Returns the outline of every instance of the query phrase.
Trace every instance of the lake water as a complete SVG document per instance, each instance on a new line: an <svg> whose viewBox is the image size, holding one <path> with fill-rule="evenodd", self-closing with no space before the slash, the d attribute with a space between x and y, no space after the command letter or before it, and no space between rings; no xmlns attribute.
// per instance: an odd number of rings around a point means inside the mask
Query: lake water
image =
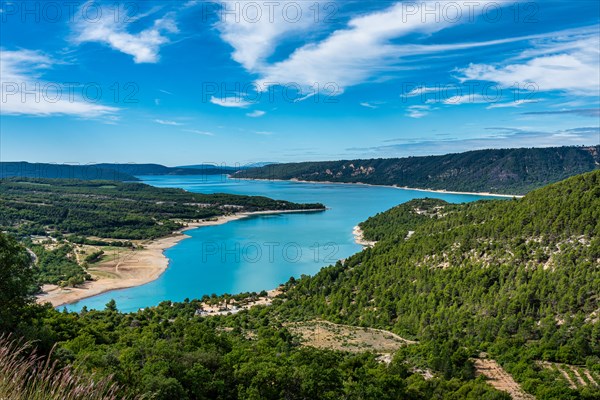
<svg viewBox="0 0 600 400"><path fill-rule="evenodd" d="M250 181L229 179L225 176L140 176L144 182L157 187L175 187L198 193L222 193L258 195L301 203L321 202L330 208L325 212L256 216L230 222L222 225L203 227L185 232L191 237L164 251L170 262L169 267L159 279L142 286L108 292L67 306L69 311L79 311L84 305L91 309L103 309L108 301L114 298L120 311L131 311L156 305L165 300L181 301L187 298L200 298L205 294L231 294L272 289L285 282L292 276L313 275L324 267L362 250L354 241L353 228L368 217L415 198L433 197L456 203L489 198L485 196L434 193L385 187L377 187L362 185L320 184L274 181Z"/></svg>

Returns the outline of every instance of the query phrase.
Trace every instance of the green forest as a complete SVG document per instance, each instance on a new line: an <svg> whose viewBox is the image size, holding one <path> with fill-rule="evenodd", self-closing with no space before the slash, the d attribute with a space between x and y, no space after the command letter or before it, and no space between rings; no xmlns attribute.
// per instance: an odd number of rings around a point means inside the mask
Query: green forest
<svg viewBox="0 0 600 400"><path fill-rule="evenodd" d="M38 234L42 235L49 231L56 231L62 234L71 234L130 240L135 239L151 239L165 236L184 226L181 221L201 220L234 213L273 210L325 209L322 204L298 204L261 197L223 194L196 194L179 189L157 188L145 184L104 181L58 180L12 178L0 180L0 226L19 236Z"/></svg>
<svg viewBox="0 0 600 400"><path fill-rule="evenodd" d="M447 155L385 159L332 161L277 164L237 172L233 177L249 179L296 179L306 181L359 183L427 189L472 192L484 192L520 195L549 184L563 180L571 176L595 170L600 164L600 146L583 147L529 148L479 150Z"/></svg>
<svg viewBox="0 0 600 400"><path fill-rule="evenodd" d="M600 170L576 176L530 193L521 199L484 201L455 205L432 199L413 200L361 223L366 238L378 244L313 275L289 280L272 306L259 306L230 315L204 317L199 315L202 299L174 303L168 302L133 313L121 313L113 300L102 310L71 313L33 304L26 289L35 281L35 268L30 268L31 258L20 244L8 235L0 234L0 329L35 345L40 355L50 357L61 366L70 366L80 376L114 381L119 399L144 395L159 399L511 399L508 394L495 389L475 374L475 360L488 357L500 363L530 395L538 399L599 399L600 388L592 383L571 387L558 370L544 367L544 363L559 363L587 370L592 378L600 378ZM384 329L416 342L398 349L389 363L382 363L373 352L354 353L305 347L289 327L291 323L318 319L360 327ZM427 377L420 371L432 371Z"/></svg>

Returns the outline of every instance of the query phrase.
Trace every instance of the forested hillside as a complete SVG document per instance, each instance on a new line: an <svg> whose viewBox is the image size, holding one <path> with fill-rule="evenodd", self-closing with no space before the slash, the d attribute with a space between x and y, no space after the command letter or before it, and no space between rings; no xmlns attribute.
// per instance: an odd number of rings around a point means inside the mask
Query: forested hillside
<svg viewBox="0 0 600 400"><path fill-rule="evenodd" d="M509 395L489 387L483 377L476 377L475 366L484 359L498 361L530 395L540 399L596 399L600 397L600 222L600 170L574 177L531 193L521 199L486 201L457 205L429 199L412 201L362 223L366 237L380 241L376 246L320 271L316 276L290 280L272 306L251 308L232 315L202 317L203 302L232 301L230 297L186 301L178 304L164 302L160 306L129 314L118 313L115 303L108 303L106 310L61 314L49 308L23 305L23 300L5 299L12 314L0 314L1 327L34 340L44 352L59 342L54 356L63 363L74 363L81 371L109 376L133 393L153 394L158 399L510 399ZM290 323L323 319L340 324L385 329L412 341L398 350L389 363L382 362L378 354L337 351L306 347ZM28 269L23 269L25 254L14 255L16 246L3 238L6 249L0 255L15 265L12 272L23 280L0 282L14 293L27 283ZM21 320L10 318L16 311L27 315Z"/></svg>
<svg viewBox="0 0 600 400"><path fill-rule="evenodd" d="M188 192L180 189L156 188L145 184L102 181L56 180L12 178L0 180L0 226L19 235L36 234L44 234L51 229L64 234L75 234L120 239L151 239L167 235L184 226L180 221L204 219L231 213L273 210L325 209L322 204L297 204L285 201L275 200L264 197L222 194L200 194Z"/></svg>
<svg viewBox="0 0 600 400"><path fill-rule="evenodd" d="M533 192L521 199L502 201L483 201L461 205L444 204L437 200L410 202L371 219L361 225L368 240L379 240L378 245L316 275L302 279L288 294L284 312L297 318L315 315L337 322L391 329L402 336L419 340L421 344L409 357L451 377L469 373L464 360L484 351L503 363L523 385L525 389L541 398L580 398L588 389L578 393L567 387L567 383L538 365L541 361L587 366L600 374L600 297L600 171L575 177ZM415 232L407 239L408 231Z"/></svg>
<svg viewBox="0 0 600 400"><path fill-rule="evenodd" d="M571 147L481 150L440 156L414 157L391 159L355 160L278 164L237 172L233 177L253 179L294 179L306 181L360 183L440 190L474 192L486 192L504 194L524 194L532 190L567 178L571 176L594 170L600 167L600 145L589 147Z"/></svg>

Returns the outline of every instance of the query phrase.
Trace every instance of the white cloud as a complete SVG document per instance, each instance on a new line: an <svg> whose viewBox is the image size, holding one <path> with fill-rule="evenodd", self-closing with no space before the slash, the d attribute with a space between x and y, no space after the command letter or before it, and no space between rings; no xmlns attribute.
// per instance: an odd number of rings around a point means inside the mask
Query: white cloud
<svg viewBox="0 0 600 400"><path fill-rule="evenodd" d="M155 122L162 125L175 126L180 126L184 124L178 122L169 120L155 119L154 122Z"/></svg>
<svg viewBox="0 0 600 400"><path fill-rule="evenodd" d="M518 57L505 63L495 64L471 64L466 68L459 70L461 80L479 80L495 82L508 88L518 82L522 86L529 83L535 90L544 91L560 91L575 95L597 96L600 89L600 38L596 33L569 35L557 33L553 38L534 41L534 47L521 53Z"/></svg>
<svg viewBox="0 0 600 400"><path fill-rule="evenodd" d="M186 129L182 131L186 132L193 133L206 136L215 136L215 134L214 133L209 131L205 131L193 129Z"/></svg>
<svg viewBox="0 0 600 400"><path fill-rule="evenodd" d="M257 110L251 112L246 114L246 116L254 118L256 118L264 116L266 113L265 111Z"/></svg>
<svg viewBox="0 0 600 400"><path fill-rule="evenodd" d="M248 6L238 0L226 0L219 3L224 7L219 13L219 21L215 27L220 31L221 38L233 47L232 58L246 69L253 72L260 70L264 65L265 59L273 53L280 41L291 35L308 29L317 25L313 11L316 1L310 2L285 1L279 2L255 2ZM295 10L299 11L297 20Z"/></svg>
<svg viewBox="0 0 600 400"><path fill-rule="evenodd" d="M398 39L411 38L416 34L431 35L450 27L470 21L485 9L487 3L503 6L508 4L486 0L473 7L473 2L456 2L464 13L453 21L436 1L410 2L397 2L382 10L351 18L345 27L336 30L322 40L306 44L294 50L286 59L270 63L268 58L287 36L303 31L317 30L316 24L304 18L298 23L285 22L277 11L271 21L267 7L262 5L262 17L254 23L243 17L236 23L235 16L222 17L217 26L222 38L235 49L231 57L250 72L259 75L256 84L259 90L266 91L270 86L295 84L301 88L300 101L313 95L315 82L322 86L332 83L339 89L334 95L341 95L347 87L360 84L402 68L401 64L414 62L414 56L436 54L515 42L534 41L538 46L522 53L516 64L496 65L474 64L459 71L463 76L458 78L463 81L472 79L489 80L509 86L516 81L537 83L542 90L555 88L568 90L572 89L598 95L598 35L591 29L584 29L467 43L429 44L400 43ZM411 97L439 91L438 88L423 86L412 90L407 96ZM564 36L581 38L574 44L565 43ZM235 7L236 1L226 1L226 7ZM407 7L420 8L415 12L407 12ZM550 39L554 35L562 39Z"/></svg>
<svg viewBox="0 0 600 400"><path fill-rule="evenodd" d="M514 107L518 107L522 105L522 104L535 103L539 102L539 100L525 99L521 100L516 100L511 102L499 103L495 103L491 104L487 107L485 108L489 109L500 108Z"/></svg>
<svg viewBox="0 0 600 400"><path fill-rule="evenodd" d="M424 117L428 115L430 110L431 110L431 107L426 105L415 105L407 107L407 116L411 118L420 118Z"/></svg>
<svg viewBox="0 0 600 400"><path fill-rule="evenodd" d="M402 95L402 96L409 97L421 96L425 95L429 93L436 93L444 89L440 87L434 87L420 86L413 89L407 93Z"/></svg>
<svg viewBox="0 0 600 400"><path fill-rule="evenodd" d="M43 71L59 63L38 51L26 50L11 51L0 49L0 114L5 115L29 115L40 116L67 115L87 118L104 116L116 113L119 109L84 100L78 93L76 88L42 80L41 78ZM111 121L115 120L114 115Z"/></svg>
<svg viewBox="0 0 600 400"><path fill-rule="evenodd" d="M360 105L364 107L372 109L376 109L378 108L377 106L372 104L368 102L361 102Z"/></svg>
<svg viewBox="0 0 600 400"><path fill-rule="evenodd" d="M443 100L442 103L448 105L474 104L483 103L488 103L494 101L498 99L492 98L488 98L480 94L473 93L473 94L458 95L454 96L448 98Z"/></svg>
<svg viewBox="0 0 600 400"><path fill-rule="evenodd" d="M539 111L521 113L524 115L574 115L584 117L600 118L600 108L589 108L587 109L571 109L553 110Z"/></svg>
<svg viewBox="0 0 600 400"><path fill-rule="evenodd" d="M237 108L244 108L249 106L253 104L245 100L238 96L228 97L219 97L211 96L210 103L224 107Z"/></svg>
<svg viewBox="0 0 600 400"><path fill-rule="evenodd" d="M273 135L273 132L267 131L256 131L255 134L268 136Z"/></svg>
<svg viewBox="0 0 600 400"><path fill-rule="evenodd" d="M95 42L104 44L123 53L133 56L134 63L158 63L160 47L169 42L168 34L177 33L178 29L175 20L175 14L170 12L152 22L151 26L136 33L130 33L129 29L132 22L138 22L153 12L127 20L128 7L124 4L119 4L119 13L102 6L97 3L87 2L82 6L82 10L90 4L95 4L95 8L100 8L99 19L83 19L84 12L80 11L75 14L81 16L75 23L73 39L75 43Z"/></svg>
<svg viewBox="0 0 600 400"><path fill-rule="evenodd" d="M334 83L340 88L337 94L342 94L345 88L365 82L375 75L390 69L401 61L401 57L421 53L446 51L454 45L436 46L402 46L393 44L391 40L414 34L430 34L441 30L449 26L463 22L469 17L465 14L456 21L451 21L444 16L421 12L410 14L406 12L407 4L399 2L384 10L357 17L350 20L346 28L337 30L321 42L308 44L295 50L288 59L260 68L261 77L257 82L259 88L266 88L275 84L286 84L293 82L307 89L316 82L323 84ZM419 7L434 9L441 13L442 7L436 7L435 2L418 2ZM476 8L475 13L484 9L479 1L480 7ZM483 44L464 44L460 46L474 46Z"/></svg>

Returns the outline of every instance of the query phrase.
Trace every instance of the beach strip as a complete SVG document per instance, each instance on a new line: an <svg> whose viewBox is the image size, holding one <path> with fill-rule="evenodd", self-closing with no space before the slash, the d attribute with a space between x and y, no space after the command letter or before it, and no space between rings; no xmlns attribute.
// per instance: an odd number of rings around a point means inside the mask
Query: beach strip
<svg viewBox="0 0 600 400"><path fill-rule="evenodd" d="M293 182L311 184L322 184L345 185L354 185L374 187L392 188L397 189L416 191L444 194L469 195L508 198L521 198L525 195L499 194L487 192L465 192L429 189L416 188L394 185L379 185L356 182L355 183L349 182L318 181L309 181L293 178L288 180L284 179L245 178L239 178L229 175L227 176L233 180L260 181L287 182Z"/></svg>

